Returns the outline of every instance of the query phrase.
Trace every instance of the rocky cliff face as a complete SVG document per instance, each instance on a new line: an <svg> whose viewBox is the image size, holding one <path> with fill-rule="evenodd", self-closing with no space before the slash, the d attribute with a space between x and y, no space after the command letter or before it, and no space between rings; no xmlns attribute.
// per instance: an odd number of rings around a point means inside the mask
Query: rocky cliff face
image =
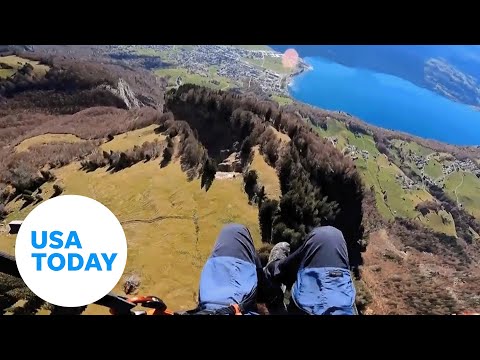
<svg viewBox="0 0 480 360"><path fill-rule="evenodd" d="M145 105L140 101L139 101L135 94L132 90L127 82L121 78L117 82L117 87L113 87L109 85L103 85L104 88L110 91L115 95L121 99L125 104L128 109L137 108Z"/></svg>

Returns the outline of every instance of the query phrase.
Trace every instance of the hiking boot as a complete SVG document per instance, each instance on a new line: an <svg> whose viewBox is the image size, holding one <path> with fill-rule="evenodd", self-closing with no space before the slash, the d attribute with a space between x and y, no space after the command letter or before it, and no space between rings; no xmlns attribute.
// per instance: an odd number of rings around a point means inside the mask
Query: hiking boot
<svg viewBox="0 0 480 360"><path fill-rule="evenodd" d="M285 298L286 286L283 284L278 284L276 285L272 284L274 288L276 287L278 292L274 299L273 298L268 307L271 314L286 314L287 310L285 302ZM267 266L273 262L282 260L289 256L290 252L290 244L286 242L280 242L275 245L272 249L270 253L268 261Z"/></svg>
<svg viewBox="0 0 480 360"><path fill-rule="evenodd" d="M280 242L275 245L272 249L270 253L268 261L267 266L273 261L282 260L289 256L290 252L290 244L286 242Z"/></svg>

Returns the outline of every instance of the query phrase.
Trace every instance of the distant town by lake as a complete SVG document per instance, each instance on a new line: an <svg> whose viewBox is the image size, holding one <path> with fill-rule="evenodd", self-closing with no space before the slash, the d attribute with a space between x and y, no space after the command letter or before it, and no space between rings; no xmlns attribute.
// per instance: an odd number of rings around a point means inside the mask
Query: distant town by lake
<svg viewBox="0 0 480 360"><path fill-rule="evenodd" d="M480 112L472 107L448 99L400 78L386 74L373 72L368 70L348 67L319 57L308 57L304 59L314 70L307 71L296 77L290 85L290 95L298 100L324 109L344 111L374 125L389 129L402 131L425 138L433 139L456 145L480 145Z"/></svg>

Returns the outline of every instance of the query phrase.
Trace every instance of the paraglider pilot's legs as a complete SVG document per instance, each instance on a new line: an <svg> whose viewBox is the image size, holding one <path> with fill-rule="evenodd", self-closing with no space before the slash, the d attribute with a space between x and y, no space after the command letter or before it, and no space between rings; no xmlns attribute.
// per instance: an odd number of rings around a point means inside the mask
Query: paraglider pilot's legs
<svg viewBox="0 0 480 360"><path fill-rule="evenodd" d="M258 295L259 281L263 282L264 275L254 247L253 241L249 231L245 226L237 224L227 224L221 231L217 239L212 252L201 273L199 293L199 308L203 310L213 310L225 307L235 303L237 304L244 303L250 306L255 305L256 298Z"/></svg>
<svg viewBox="0 0 480 360"><path fill-rule="evenodd" d="M342 232L332 226L316 227L307 237L303 245L293 253L284 259L270 263L265 269L265 274L268 280L278 283L286 284L287 288L292 288L291 292L292 296L289 311L299 310L305 313L318 315L323 314L340 314L351 315L355 313L355 291L350 272L347 248Z"/></svg>

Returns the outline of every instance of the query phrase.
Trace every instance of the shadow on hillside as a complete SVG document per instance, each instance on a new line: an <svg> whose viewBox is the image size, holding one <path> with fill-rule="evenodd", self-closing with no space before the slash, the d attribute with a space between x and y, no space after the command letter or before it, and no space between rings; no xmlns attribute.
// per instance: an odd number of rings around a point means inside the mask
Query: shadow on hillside
<svg viewBox="0 0 480 360"><path fill-rule="evenodd" d="M171 162L171 158L167 159L168 158L163 158L161 162L160 163L160 168L164 168L165 167Z"/></svg>
<svg viewBox="0 0 480 360"><path fill-rule="evenodd" d="M201 179L201 188L204 188L207 193L208 191L213 183L213 182L215 178L215 172L212 177L211 175L206 173L207 172L203 172Z"/></svg>
<svg viewBox="0 0 480 360"><path fill-rule="evenodd" d="M20 210L23 210L24 209L35 202L34 200L24 200L24 202L20 208Z"/></svg>

